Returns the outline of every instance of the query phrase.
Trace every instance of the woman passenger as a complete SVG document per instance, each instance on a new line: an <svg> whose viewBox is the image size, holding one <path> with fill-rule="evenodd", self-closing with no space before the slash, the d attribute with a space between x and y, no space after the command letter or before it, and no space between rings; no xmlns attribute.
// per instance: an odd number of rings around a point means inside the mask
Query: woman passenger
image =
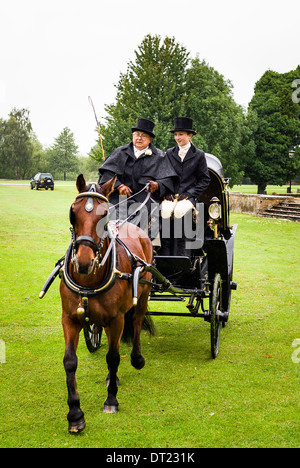
<svg viewBox="0 0 300 468"><path fill-rule="evenodd" d="M203 151L195 147L192 143L192 139L196 132L193 128L193 120L189 118L176 118L174 121L174 128L171 132L174 136L177 145L167 150L166 156L178 175L178 179L176 183L174 192L166 197L162 204L161 215L162 213L162 220L172 218L176 220L182 220L182 226L184 223L184 217L194 209L202 194L207 188L210 182L210 177L208 171L205 154ZM187 256L186 245L186 237L182 228L182 238L178 239L162 239L162 247L158 255L170 256L168 255Z"/></svg>

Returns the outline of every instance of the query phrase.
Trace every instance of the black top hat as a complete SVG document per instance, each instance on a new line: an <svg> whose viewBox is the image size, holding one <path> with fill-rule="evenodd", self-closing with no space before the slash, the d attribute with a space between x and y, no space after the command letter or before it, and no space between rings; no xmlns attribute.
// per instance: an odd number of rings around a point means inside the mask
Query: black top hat
<svg viewBox="0 0 300 468"><path fill-rule="evenodd" d="M138 119L136 127L132 127L132 133L134 133L136 131L140 131L146 133L152 137L153 137L154 139L155 135L153 132L155 125L151 120L141 118L139 119Z"/></svg>
<svg viewBox="0 0 300 468"><path fill-rule="evenodd" d="M141 131L148 134L149 135L154 138L155 136L155 134L153 132L155 125L151 120L141 118L139 119L138 119L136 127L132 127L132 133L134 133L136 131Z"/></svg>
<svg viewBox="0 0 300 468"><path fill-rule="evenodd" d="M184 131L196 135L197 133L196 131L192 129L193 125L193 120L189 118L185 118L181 117L179 118L175 118L174 123L174 130L170 130L171 133L174 133L180 131Z"/></svg>

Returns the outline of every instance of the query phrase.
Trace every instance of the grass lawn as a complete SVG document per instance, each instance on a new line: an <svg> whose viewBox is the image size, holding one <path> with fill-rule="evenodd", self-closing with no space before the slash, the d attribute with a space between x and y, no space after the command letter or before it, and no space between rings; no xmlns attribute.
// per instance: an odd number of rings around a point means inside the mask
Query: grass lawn
<svg viewBox="0 0 300 468"><path fill-rule="evenodd" d="M249 194L257 194L257 186L255 185L235 185L231 190L231 191ZM276 186L272 185L268 185L266 189L267 195L273 195L273 192L274 193L282 195L286 195L287 193L287 189L290 185ZM300 189L300 185L292 185L292 193L296 194L298 189Z"/></svg>
<svg viewBox="0 0 300 468"><path fill-rule="evenodd" d="M257 185L236 185L229 190L235 192L239 192L249 194L257 194ZM270 185L266 188L267 195L271 195L274 193L284 195L287 193L287 189L289 185L278 186ZM0 186L5 184L22 185L29 185L29 180L12 180L0 179ZM55 189L62 186L71 186L75 184L75 181L63 181L55 180ZM300 189L300 185L292 185L292 193L296 194L298 189ZM89 183L94 182L93 180Z"/></svg>
<svg viewBox="0 0 300 468"><path fill-rule="evenodd" d="M292 344L299 336L300 224L278 220L260 219L248 215L232 214L232 222L239 224L236 237L234 279L238 284L238 290L233 292L230 322L221 332L220 353L216 360L211 360L209 326L202 319L186 318L154 318L158 334L151 339L143 332L142 346L147 366L139 372L130 366L130 347L121 344L120 384L118 396L121 411L115 415L103 414L102 409L106 394L105 382L107 342L93 355L89 354L82 336L79 344L77 382L87 426L80 436L70 436L67 429L67 392L63 365L64 341L60 320L61 310L57 279L43 300L38 299L39 292L55 263L65 252L70 240L68 212L75 195L75 188L67 186L58 187L53 191L32 191L27 187L0 186L0 292L0 340L5 341L6 363L0 363L0 447L107 447L191 448L198 447L299 447L299 399L300 365L292 356L299 356ZM150 303L150 309L182 310L183 304Z"/></svg>

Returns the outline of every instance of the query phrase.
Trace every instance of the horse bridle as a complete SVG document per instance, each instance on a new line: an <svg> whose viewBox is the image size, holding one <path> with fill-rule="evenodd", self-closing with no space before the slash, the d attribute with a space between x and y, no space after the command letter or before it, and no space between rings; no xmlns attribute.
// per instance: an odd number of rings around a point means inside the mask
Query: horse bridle
<svg viewBox="0 0 300 468"><path fill-rule="evenodd" d="M92 186L88 192L79 193L76 197L75 201L72 205L70 209L70 221L72 225L71 231L72 235L73 252L76 253L79 246L84 245L90 247L98 258L100 257L100 252L103 246L105 239L107 236L107 232L105 229L99 243L98 243L90 236L80 236L76 239L75 231L74 226L75 222L74 211L73 213L74 204L77 203L87 197L87 201L85 205L85 209L88 213L93 211L94 207L94 200L97 200L99 204L103 201L108 203L108 199L103 195L96 192L95 184L92 184ZM108 223L108 216L107 221Z"/></svg>

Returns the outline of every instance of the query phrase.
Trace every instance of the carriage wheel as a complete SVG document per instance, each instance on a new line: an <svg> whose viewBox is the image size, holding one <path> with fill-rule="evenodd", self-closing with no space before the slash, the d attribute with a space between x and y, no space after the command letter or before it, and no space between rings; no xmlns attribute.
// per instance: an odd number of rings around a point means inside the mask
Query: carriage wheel
<svg viewBox="0 0 300 468"><path fill-rule="evenodd" d="M87 347L90 353L93 353L97 351L101 345L101 341L102 333L103 330L101 326L97 326L93 324L84 327L84 335Z"/></svg>
<svg viewBox="0 0 300 468"><path fill-rule="evenodd" d="M210 310L211 314L210 318L211 324L211 354L214 359L217 357L219 349L220 332L221 324L219 320L219 316L218 312L223 308L221 303L222 299L221 282L221 274L216 274L215 276L210 304Z"/></svg>

